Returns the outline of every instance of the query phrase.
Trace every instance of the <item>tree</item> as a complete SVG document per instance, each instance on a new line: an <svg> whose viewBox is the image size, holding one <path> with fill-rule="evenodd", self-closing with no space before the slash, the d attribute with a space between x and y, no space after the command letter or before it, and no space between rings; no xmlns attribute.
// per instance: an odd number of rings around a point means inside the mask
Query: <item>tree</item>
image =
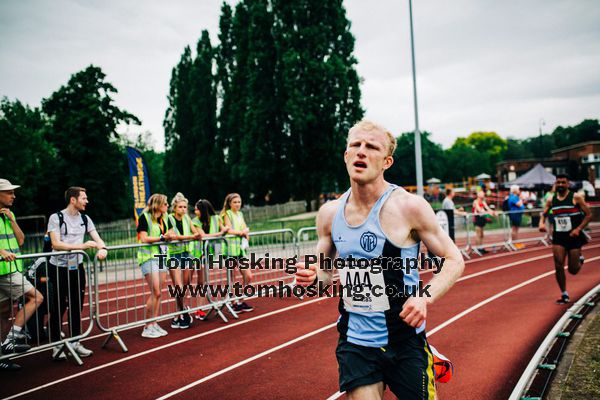
<svg viewBox="0 0 600 400"><path fill-rule="evenodd" d="M521 159L532 158L533 156L532 152L525 146L524 141L517 139L511 138L507 138L507 147L503 159L506 160L512 160Z"/></svg>
<svg viewBox="0 0 600 400"><path fill-rule="evenodd" d="M397 143L397 147L394 156L394 165L384 173L386 180L400 185L416 185L416 172L414 146L414 132L405 132L396 139ZM441 145L435 143L430 140L430 133L426 132L421 132L422 159L423 161L423 173L426 178L434 177L441 178L445 178L447 168L445 164L445 156Z"/></svg>
<svg viewBox="0 0 600 400"><path fill-rule="evenodd" d="M247 194L242 176L242 139L245 133L244 120L249 107L246 90L248 71L248 44L249 14L247 1L240 1L236 6L233 21L229 24L228 10L222 17L220 22L221 30L220 37L222 41L218 53L218 69L219 83L223 89L222 96L222 106L219 113L219 137L225 148L226 170L229 181L228 192L239 192L247 199Z"/></svg>
<svg viewBox="0 0 600 400"><path fill-rule="evenodd" d="M575 126L571 126L564 128L560 125L553 131L552 135L556 148L560 148L587 141L600 140L600 126L598 120L587 119Z"/></svg>
<svg viewBox="0 0 600 400"><path fill-rule="evenodd" d="M347 132L354 123L362 118L363 111L360 105L359 79L355 69L354 38L341 0L329 1L307 0L299 2L290 2L282 0L273 0L274 32L278 50L281 71L280 80L284 113L284 133L289 136L291 149L303 149L290 153L289 161L295 174L289 177L297 197L305 199L310 207L309 200L316 199L322 191L338 190L347 181L342 156Z"/></svg>
<svg viewBox="0 0 600 400"><path fill-rule="evenodd" d="M169 105L166 111L163 123L165 134L165 171L168 193L173 194L179 191L183 191L191 187L193 173L192 168L195 158L195 151L196 147L191 136L193 121L192 103L190 97L192 62L192 57L190 48L186 46L178 64L172 70L168 99Z"/></svg>
<svg viewBox="0 0 600 400"><path fill-rule="evenodd" d="M213 73L213 50L208 32L204 29L197 44L196 53L191 72L190 83L190 100L192 107L192 114L193 122L189 141L182 141L191 157L190 164L182 164L192 166L191 172L192 177L187 191L194 201L202 197L207 198L215 204L224 197L223 172L223 153L217 142L216 103L216 92Z"/></svg>
<svg viewBox="0 0 600 400"><path fill-rule="evenodd" d="M0 163L3 167L3 178L7 178L13 183L21 186L16 193L15 210L18 216L41 213L46 214L52 211L47 205L47 199L58 197L60 193L57 184L57 177L63 172L55 169L57 164L57 150L47 141L48 131L47 121L39 109L26 106L17 100L13 101L3 98L0 102L0 136L11 139L3 142L0 154Z"/></svg>
<svg viewBox="0 0 600 400"><path fill-rule="evenodd" d="M242 186L255 204L263 204L266 195L270 192L271 200L276 202L289 200L289 194L287 182L288 166L287 162L288 146L282 123L283 118L281 104L277 87L277 54L271 28L273 24L273 15L269 12L267 0L255 0L250 3L249 10L248 41L245 91L247 102L250 106L246 108L244 118L244 133L241 139L241 166L240 171L241 181L248 184Z"/></svg>
<svg viewBox="0 0 600 400"><path fill-rule="evenodd" d="M97 220L112 220L128 215L129 203L126 191L127 171L126 157L118 143L118 136L116 129L119 124L139 124L139 120L133 115L115 106L112 95L117 93L116 88L105 80L106 76L99 67L91 65L85 69L72 75L67 84L61 87L48 98L42 101L42 108L49 118L50 124L48 139L57 152L56 162L50 168L56 173L58 189L62 191L71 186L81 186L85 187L91 200L90 211ZM64 206L64 198L56 196L48 200L53 210Z"/></svg>
<svg viewBox="0 0 600 400"><path fill-rule="evenodd" d="M458 138L450 149L446 150L445 154L446 158L446 162L448 166L445 180L455 182L460 181L483 172L493 175L495 174L495 165L491 167L490 156L488 153L477 150L474 146L470 145L462 138Z"/></svg>

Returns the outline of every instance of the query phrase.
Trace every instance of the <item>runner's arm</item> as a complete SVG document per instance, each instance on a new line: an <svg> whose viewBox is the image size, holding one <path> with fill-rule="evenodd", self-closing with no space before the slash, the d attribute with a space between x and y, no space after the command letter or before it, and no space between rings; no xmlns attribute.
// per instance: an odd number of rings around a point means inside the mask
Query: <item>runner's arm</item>
<svg viewBox="0 0 600 400"><path fill-rule="evenodd" d="M545 226L546 215L548 215L548 213L550 210L552 199L553 198L549 198L546 202L545 206L540 218L539 226L540 228L544 228Z"/></svg>
<svg viewBox="0 0 600 400"><path fill-rule="evenodd" d="M590 209L583 196L579 194L575 193L577 194L574 194L574 199L576 204L579 205L584 214L584 218L579 226L575 228L576 230L580 231L585 228L586 225L590 222L592 218L592 214Z"/></svg>
<svg viewBox="0 0 600 400"><path fill-rule="evenodd" d="M331 201L323 205L319 211L317 217L317 229L318 239L315 256L319 258L318 262L307 265L303 262L297 263L296 283L303 286L308 286L314 284L317 278L325 284L331 284L334 270L324 268L322 256L331 259L335 256L336 250L331 237L331 228L337 207L338 201Z"/></svg>
<svg viewBox="0 0 600 400"><path fill-rule="evenodd" d="M429 251L444 260L443 266L440 272L429 281L431 297L426 298L427 304L432 304L444 295L454 284L461 275L464 269L464 261L460 252L456 245L450 238L441 228L431 207L424 199L415 196L412 200L413 202L409 215L411 216L411 225Z"/></svg>

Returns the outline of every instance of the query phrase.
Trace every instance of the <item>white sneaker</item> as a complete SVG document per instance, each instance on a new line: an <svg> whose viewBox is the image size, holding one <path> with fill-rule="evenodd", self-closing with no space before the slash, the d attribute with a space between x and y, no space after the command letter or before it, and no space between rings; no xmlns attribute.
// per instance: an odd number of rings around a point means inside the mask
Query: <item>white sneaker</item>
<svg viewBox="0 0 600 400"><path fill-rule="evenodd" d="M52 359L58 361L63 361L67 359L66 353L64 352L62 352L59 356L58 354L60 351L62 347L63 346L57 346L53 348L52 355Z"/></svg>
<svg viewBox="0 0 600 400"><path fill-rule="evenodd" d="M165 336L169 333L157 324L153 324L155 325L152 325L155 331L156 330L161 336Z"/></svg>
<svg viewBox="0 0 600 400"><path fill-rule="evenodd" d="M93 353L93 351L86 348L79 342L76 342L72 344L75 351L79 356L84 357L88 357L92 355Z"/></svg>
<svg viewBox="0 0 600 400"><path fill-rule="evenodd" d="M142 337L147 338L158 338L162 336L162 334L154 329L153 326L145 326L141 335Z"/></svg>

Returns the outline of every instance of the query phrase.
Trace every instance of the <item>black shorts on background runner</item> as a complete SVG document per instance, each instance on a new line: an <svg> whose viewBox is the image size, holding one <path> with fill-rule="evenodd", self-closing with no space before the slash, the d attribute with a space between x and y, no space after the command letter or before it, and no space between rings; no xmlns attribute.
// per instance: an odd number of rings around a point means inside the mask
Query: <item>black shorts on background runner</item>
<svg viewBox="0 0 600 400"><path fill-rule="evenodd" d="M568 251L574 249L579 249L588 242L586 236L582 233L575 237L570 237L568 232L565 233L555 232L554 231L552 239L552 244L557 245L563 247Z"/></svg>
<svg viewBox="0 0 600 400"><path fill-rule="evenodd" d="M339 368L339 377L340 391L347 391L362 386L383 382L399 399L414 400L433 400L435 396L433 357L424 333L406 338L399 342L383 347L366 347L350 343L343 339L339 340L336 352Z"/></svg>

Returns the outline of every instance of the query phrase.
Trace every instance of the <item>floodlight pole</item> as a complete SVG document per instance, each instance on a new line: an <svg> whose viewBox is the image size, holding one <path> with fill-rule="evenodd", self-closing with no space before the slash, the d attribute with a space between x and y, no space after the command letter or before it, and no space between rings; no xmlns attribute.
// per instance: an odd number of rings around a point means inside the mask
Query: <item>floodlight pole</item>
<svg viewBox="0 0 600 400"><path fill-rule="evenodd" d="M413 89L414 103L415 125L414 138L415 136L415 158L416 168L417 190L417 194L420 196L424 196L423 183L422 158L421 145L421 139L419 127L417 94L416 75L414 40L412 10L412 0L409 0L410 33L411 44Z"/></svg>

